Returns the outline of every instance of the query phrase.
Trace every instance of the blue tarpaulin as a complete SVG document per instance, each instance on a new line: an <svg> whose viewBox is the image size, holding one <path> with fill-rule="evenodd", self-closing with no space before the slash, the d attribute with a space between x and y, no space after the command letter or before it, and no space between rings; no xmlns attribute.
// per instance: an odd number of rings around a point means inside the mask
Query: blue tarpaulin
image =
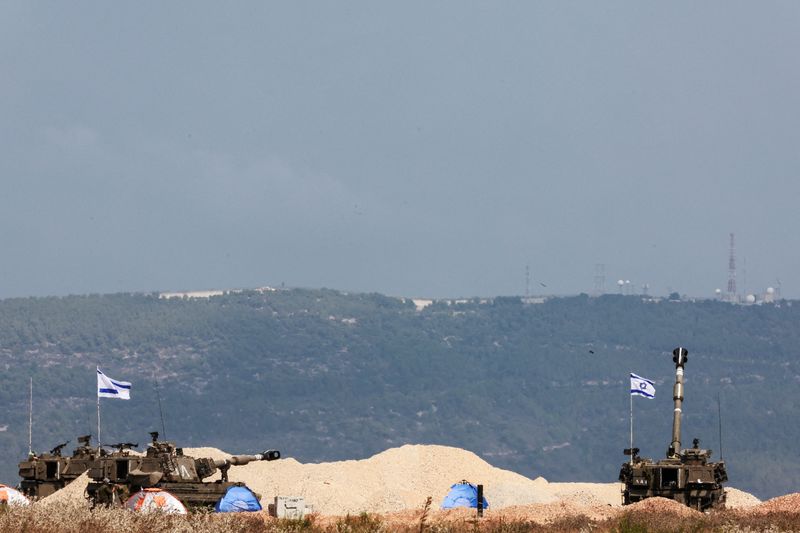
<svg viewBox="0 0 800 533"><path fill-rule="evenodd" d="M220 512L238 512L259 511L263 510L254 493L247 488L242 486L234 486L229 488L223 497L219 500L215 506L215 511Z"/></svg>
<svg viewBox="0 0 800 533"><path fill-rule="evenodd" d="M459 507L477 508L477 486L467 482L453 484L450 491L441 503L441 509L449 509ZM483 499L483 508L486 509L489 505L485 497Z"/></svg>

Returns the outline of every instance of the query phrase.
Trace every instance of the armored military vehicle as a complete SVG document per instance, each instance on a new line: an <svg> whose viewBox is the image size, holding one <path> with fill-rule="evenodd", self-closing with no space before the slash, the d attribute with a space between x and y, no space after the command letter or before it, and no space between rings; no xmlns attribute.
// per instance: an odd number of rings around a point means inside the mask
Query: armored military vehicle
<svg viewBox="0 0 800 533"><path fill-rule="evenodd" d="M22 479L20 483L20 489L27 496L33 498L42 498L50 495L62 488L86 471L94 460L99 457L97 449L90 446L91 435L85 435L77 438L79 445L73 452L71 456L62 456L62 450L69 444L69 440L56 446L47 453L38 454L32 453L23 461L19 463L19 474Z"/></svg>
<svg viewBox="0 0 800 533"><path fill-rule="evenodd" d="M688 356L688 350L679 346L673 352L673 360L676 366L676 376L673 392L674 405L672 439L664 459L656 462L651 459L638 457L639 448L625 449L624 453L630 456L630 460L622 465L619 480L624 483L623 504L631 504L650 497L663 497L675 500L701 512L713 508L723 508L725 503L725 495L722 483L728 480L724 461L710 462L712 451L699 448L699 439L694 439L692 448L681 450L681 420L683 397L683 375Z"/></svg>
<svg viewBox="0 0 800 533"><path fill-rule="evenodd" d="M131 494L143 488L160 488L169 492L180 500L186 507L213 507L231 486L244 486L244 483L228 481L228 471L231 466L244 465L254 461L268 461L280 459L280 451L270 450L254 455L239 455L226 459L196 458L184 455L182 448L177 448L173 442L158 441L159 432L151 432L152 441L143 456L130 453L126 446L120 446L117 450L93 462L89 471L90 482L87 487L86 494L93 504L105 504L104 495L111 492L107 490L110 485L124 488ZM216 481L203 481L216 473L220 471L220 479Z"/></svg>

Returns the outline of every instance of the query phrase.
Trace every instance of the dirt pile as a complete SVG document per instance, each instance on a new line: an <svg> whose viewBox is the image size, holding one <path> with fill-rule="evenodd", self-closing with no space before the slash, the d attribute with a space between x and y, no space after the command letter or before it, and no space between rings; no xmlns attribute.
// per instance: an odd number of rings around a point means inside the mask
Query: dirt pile
<svg viewBox="0 0 800 533"><path fill-rule="evenodd" d="M565 501L583 506L621 506L622 498L622 484L617 482L609 483L579 483L575 482L567 483L557 483L549 483L548 487L552 495L554 500Z"/></svg>
<svg viewBox="0 0 800 533"><path fill-rule="evenodd" d="M766 501L750 509L750 512L757 514L780 513L800 513L800 493L794 493L774 498Z"/></svg>
<svg viewBox="0 0 800 533"><path fill-rule="evenodd" d="M199 447L195 448L183 448L184 455L198 458L225 459L229 458L233 455L212 447Z"/></svg>
<svg viewBox="0 0 800 533"><path fill-rule="evenodd" d="M673 500L661 497L652 497L630 505L625 507L626 512L650 513L659 514L669 513L681 516L698 516L700 512Z"/></svg>
<svg viewBox="0 0 800 533"><path fill-rule="evenodd" d="M262 495L262 501L269 502L275 495L302 496L321 514L352 514L362 512L387 513L412 508L421 508L428 496L433 497L434 507L438 506L453 484L463 480L482 484L490 506L501 507L531 503L548 503L556 498L548 489L549 484L543 477L533 480L512 472L493 467L473 453L456 448L440 446L407 445L402 447L390 449L364 460L313 464L302 464L293 459L254 463L241 467L233 467L229 474L231 480L243 481L252 489Z"/></svg>
<svg viewBox="0 0 800 533"><path fill-rule="evenodd" d="M45 506L52 505L61 505L79 502L84 502L88 503L84 496L85 490L89 482L88 472L85 472L63 488L37 502L37 505L41 505Z"/></svg>
<svg viewBox="0 0 800 533"><path fill-rule="evenodd" d="M762 502L758 498L751 494L735 488L729 487L725 487L726 501L726 508L733 509L748 509L760 504Z"/></svg>

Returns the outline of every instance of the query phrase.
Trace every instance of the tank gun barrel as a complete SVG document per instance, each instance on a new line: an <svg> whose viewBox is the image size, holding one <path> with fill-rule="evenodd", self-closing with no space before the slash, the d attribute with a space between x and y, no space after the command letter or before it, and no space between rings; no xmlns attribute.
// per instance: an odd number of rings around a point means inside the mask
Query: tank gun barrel
<svg viewBox="0 0 800 533"><path fill-rule="evenodd" d="M672 439L667 454L668 457L674 457L680 454L681 444L681 420L684 384L683 386L684 367L688 359L688 350L682 347L678 347L673 350L673 361L676 366L676 376L673 391L674 411L673 416Z"/></svg>
<svg viewBox="0 0 800 533"><path fill-rule="evenodd" d="M217 468L226 469L232 466L239 466L248 464L255 461L272 461L280 458L280 452L277 450L267 450L260 454L248 455L234 455L227 459L222 459L214 460L214 464Z"/></svg>

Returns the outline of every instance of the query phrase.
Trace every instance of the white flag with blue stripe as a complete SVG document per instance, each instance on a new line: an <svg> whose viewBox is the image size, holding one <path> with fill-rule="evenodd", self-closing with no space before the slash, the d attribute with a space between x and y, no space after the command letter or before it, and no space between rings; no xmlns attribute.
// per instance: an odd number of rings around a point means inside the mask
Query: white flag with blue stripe
<svg viewBox="0 0 800 533"><path fill-rule="evenodd" d="M651 399L653 399L655 395L655 389L652 381L630 372L631 388L631 395L639 395Z"/></svg>
<svg viewBox="0 0 800 533"><path fill-rule="evenodd" d="M130 396L131 383L127 382L119 381L112 379L104 374L98 367L97 372L98 397L111 398L115 398L129 400Z"/></svg>

